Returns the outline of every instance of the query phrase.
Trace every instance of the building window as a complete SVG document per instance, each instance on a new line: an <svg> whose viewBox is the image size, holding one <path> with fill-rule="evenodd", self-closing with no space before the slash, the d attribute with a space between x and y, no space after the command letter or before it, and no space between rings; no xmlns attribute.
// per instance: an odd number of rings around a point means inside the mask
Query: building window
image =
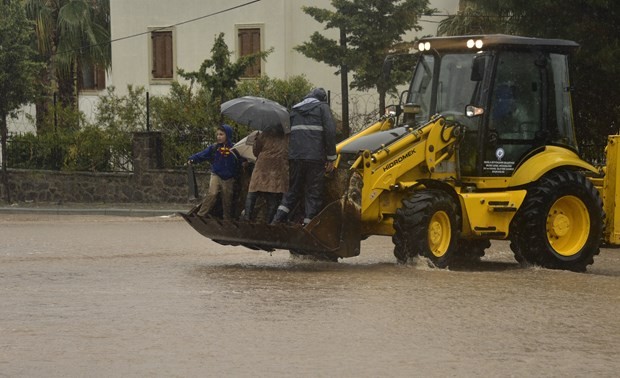
<svg viewBox="0 0 620 378"><path fill-rule="evenodd" d="M257 53L261 51L261 29L256 27L252 28L238 28L238 48L239 56L241 57ZM262 60L259 59L251 66L247 68L243 76L244 77L261 77L261 66Z"/></svg>
<svg viewBox="0 0 620 378"><path fill-rule="evenodd" d="M172 80L174 76L173 36L173 33L170 29L165 31L155 31L151 32L151 78L157 80Z"/></svg>
<svg viewBox="0 0 620 378"><path fill-rule="evenodd" d="M88 90L97 91L103 90L106 88L106 84L105 77L106 73L105 68L92 64L80 66L79 70L81 74L78 77L78 87L80 91Z"/></svg>

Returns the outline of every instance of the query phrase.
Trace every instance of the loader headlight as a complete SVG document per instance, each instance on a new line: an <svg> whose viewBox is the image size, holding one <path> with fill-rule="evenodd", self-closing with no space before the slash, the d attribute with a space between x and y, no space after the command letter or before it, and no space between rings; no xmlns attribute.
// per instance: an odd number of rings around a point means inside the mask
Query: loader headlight
<svg viewBox="0 0 620 378"><path fill-rule="evenodd" d="M476 40L470 39L466 42L466 46L469 48L477 47L475 48L480 49L483 47L483 41L481 40Z"/></svg>
<svg viewBox="0 0 620 378"><path fill-rule="evenodd" d="M420 42L418 46L418 50L421 51L429 51L431 46L430 47L430 42Z"/></svg>

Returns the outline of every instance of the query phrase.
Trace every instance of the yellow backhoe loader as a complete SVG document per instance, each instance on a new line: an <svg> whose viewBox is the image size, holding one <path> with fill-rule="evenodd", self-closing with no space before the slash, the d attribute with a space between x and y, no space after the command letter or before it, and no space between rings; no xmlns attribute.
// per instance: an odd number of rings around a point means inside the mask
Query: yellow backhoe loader
<svg viewBox="0 0 620 378"><path fill-rule="evenodd" d="M614 135L608 139L606 167L596 167L580 158L571 108L568 56L579 47L572 41L499 35L453 37L425 38L419 41L419 57L403 103L372 125L338 144L337 170L328 180L326 208L306 226L296 223L281 225L222 220L211 216L199 217L195 208L183 216L192 227L205 236L223 244L238 245L260 250L287 249L294 253L311 255L331 260L359 255L361 240L371 235L387 235L392 237L395 259L403 263L420 254L440 268L449 267L462 261L482 257L491 240L508 240L517 261L553 269L584 271L598 253L601 243L620 244L619 218L616 214L618 147L620 140Z"/></svg>

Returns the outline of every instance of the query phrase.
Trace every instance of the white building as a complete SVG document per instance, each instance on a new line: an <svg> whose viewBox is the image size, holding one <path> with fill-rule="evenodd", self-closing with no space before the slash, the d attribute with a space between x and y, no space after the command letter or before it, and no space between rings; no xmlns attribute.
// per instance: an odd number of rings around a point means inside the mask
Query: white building
<svg viewBox="0 0 620 378"><path fill-rule="evenodd" d="M127 94L127 85L142 86L152 95L162 95L168 92L170 83L177 78L176 69L181 68L187 71L196 71L204 60L210 56L215 37L221 32L225 33L225 42L237 57L246 51L274 49L273 53L252 73L256 75L265 74L271 77L284 79L294 75L305 75L310 82L332 92L332 107L335 112L340 113L340 78L334 74L335 68L308 58L292 49L309 40L310 35L316 31L338 40L338 31L334 29L325 30L324 26L302 11L303 6L313 6L321 8L331 8L331 0L302 1L298 0L180 0L170 1L145 0L110 0L111 15L112 69L105 75L94 75L83 83L92 88L79 92L79 108L90 117L96 109L98 95L102 94L105 87L114 86L119 95ZM351 92L352 97L356 95L367 99L350 105L351 113L373 111L378 105L378 96L373 92L363 94ZM423 17L420 24L424 29L418 33L411 33L404 38L412 41L416 35L434 35L441 17ZM459 0L431 0L431 7L436 8L440 14L455 14L459 6ZM26 119L11 123L14 131L24 132ZM14 130L18 122L20 130Z"/></svg>

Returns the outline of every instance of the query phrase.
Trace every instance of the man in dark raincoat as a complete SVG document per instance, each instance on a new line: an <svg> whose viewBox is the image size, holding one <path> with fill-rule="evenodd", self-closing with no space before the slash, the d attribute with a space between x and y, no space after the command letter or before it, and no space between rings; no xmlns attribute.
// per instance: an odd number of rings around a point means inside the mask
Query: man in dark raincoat
<svg viewBox="0 0 620 378"><path fill-rule="evenodd" d="M299 103L293 106L291 113L291 131L289 139L289 190L284 196L275 216L273 222L280 223L288 220L290 213L303 194L305 200L304 205L305 213L303 223L306 224L321 211L323 204L325 173L333 170L335 161L337 157L335 140L336 126L329 107L326 102L327 96L324 88L315 88Z"/></svg>

